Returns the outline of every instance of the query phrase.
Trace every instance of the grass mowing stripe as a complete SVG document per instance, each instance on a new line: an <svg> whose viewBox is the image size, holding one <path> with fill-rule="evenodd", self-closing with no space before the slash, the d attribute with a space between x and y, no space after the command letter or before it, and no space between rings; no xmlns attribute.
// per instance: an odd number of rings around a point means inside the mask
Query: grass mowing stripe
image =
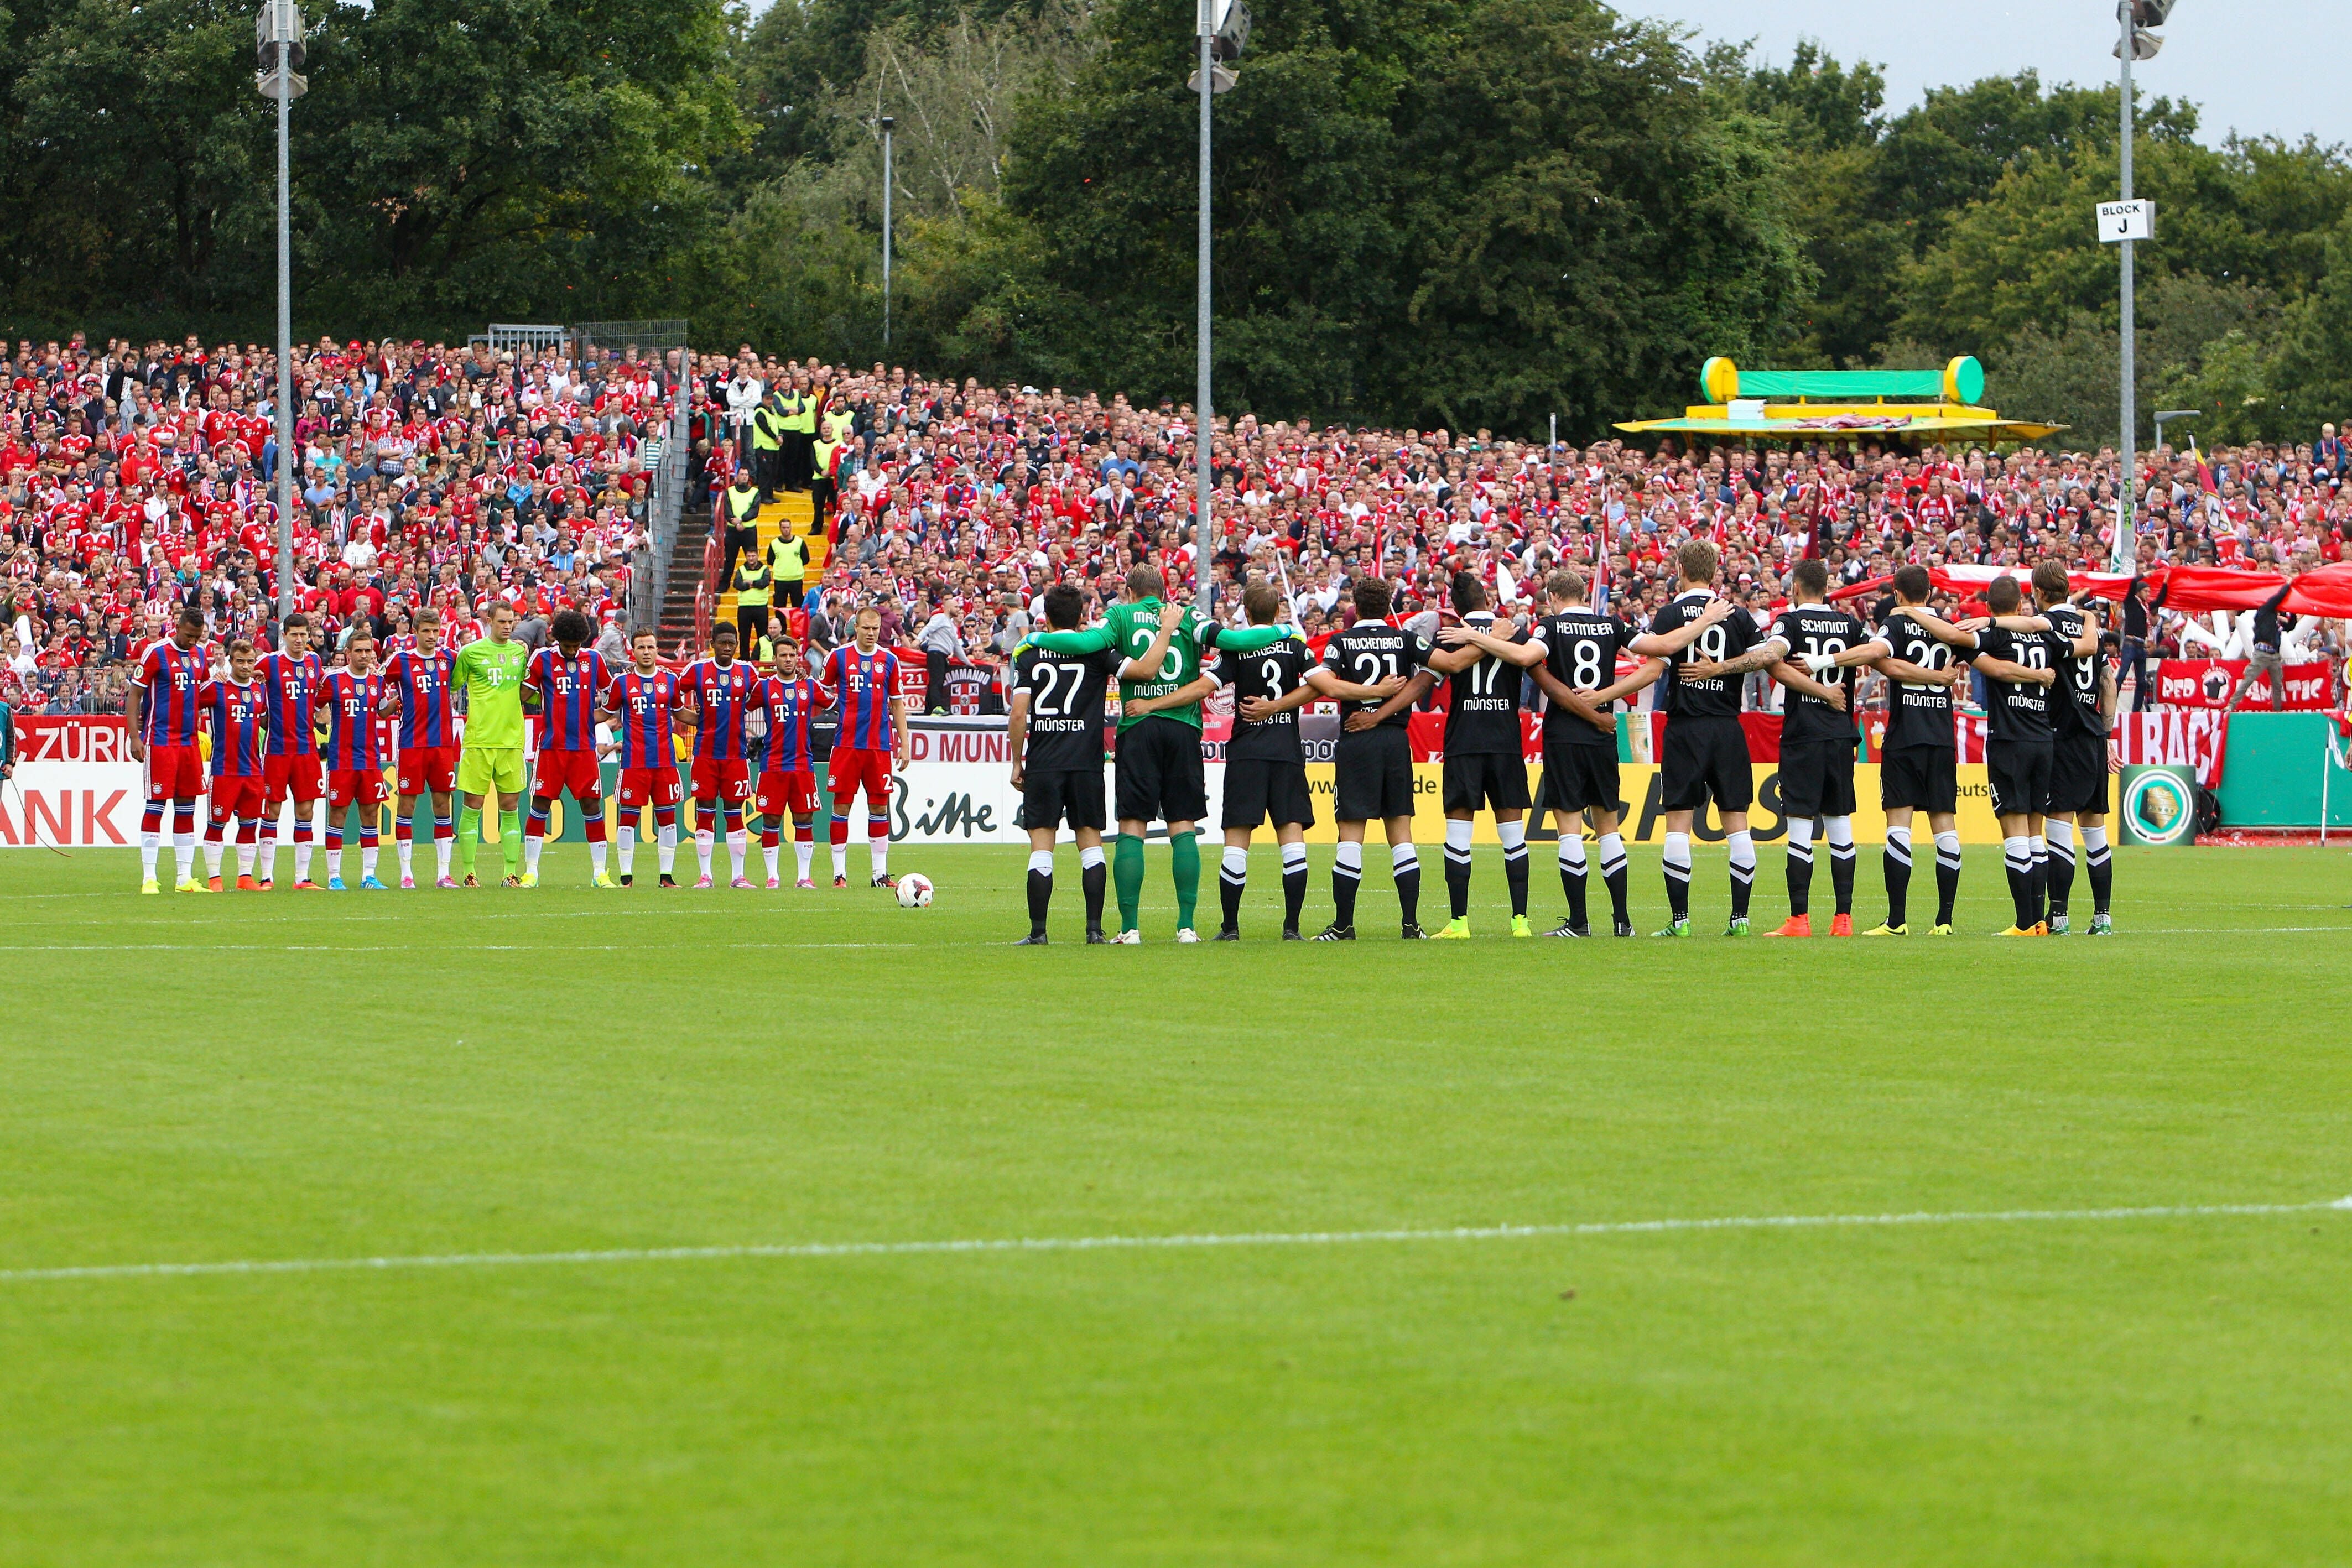
<svg viewBox="0 0 2352 1568"><path fill-rule="evenodd" d="M2352 1208L2352 1197L2309 1202L2063 1209L1678 1218L1537 1225L1322 1232L1209 1234L776 1244L360 1258L98 1265L0 1270L0 1282L580 1264L766 1259L818 1259L929 1254L1052 1252L1529 1239L1704 1231L2042 1222L2093 1222L2138 1219L2288 1215Z"/></svg>

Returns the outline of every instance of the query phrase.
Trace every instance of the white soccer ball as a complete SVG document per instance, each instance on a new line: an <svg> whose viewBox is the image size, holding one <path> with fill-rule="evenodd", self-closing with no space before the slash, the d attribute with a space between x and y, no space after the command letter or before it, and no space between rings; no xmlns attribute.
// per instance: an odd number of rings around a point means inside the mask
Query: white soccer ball
<svg viewBox="0 0 2352 1568"><path fill-rule="evenodd" d="M897 889L898 901L902 907L910 909L927 907L933 902L934 887L931 880L920 873L909 873L898 879Z"/></svg>

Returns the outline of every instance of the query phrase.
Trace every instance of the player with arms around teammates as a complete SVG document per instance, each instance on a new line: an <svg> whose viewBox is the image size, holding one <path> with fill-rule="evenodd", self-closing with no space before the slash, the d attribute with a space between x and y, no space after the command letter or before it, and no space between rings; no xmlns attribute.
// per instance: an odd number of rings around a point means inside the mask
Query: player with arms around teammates
<svg viewBox="0 0 2352 1568"><path fill-rule="evenodd" d="M2083 859L2094 899L2094 912L2086 935L2111 935L2112 868L2105 824L2110 753L2107 730L2116 702L2115 680L2101 652L2101 625L2079 602L2069 600L2067 574L2059 562L2045 560L2036 565L2031 580L2041 619L2063 647L2058 657L2052 777L2045 826L2049 873L2049 935L2068 933L2072 888L2076 866L2075 833L2080 830Z"/></svg>
<svg viewBox="0 0 2352 1568"><path fill-rule="evenodd" d="M1052 655L1030 640L1015 652L1009 725L1012 786L1023 793L1022 820L1032 843L1025 883L1031 929L1017 946L1046 946L1057 832L1066 824L1073 831L1078 851L1086 913L1085 940L1091 945L1108 942L1101 925L1107 877L1102 835L1108 821L1104 788L1104 731L1108 680L1125 661L1109 646L1076 655ZM1061 582L1044 594L1044 619L1052 631L1076 631L1084 613L1084 597L1076 586Z"/></svg>
<svg viewBox="0 0 2352 1568"><path fill-rule="evenodd" d="M1411 706L1432 684L1423 674L1435 651L1420 634L1389 623L1392 591L1388 581L1366 578L1352 591L1358 620L1328 640L1322 663L1327 672L1360 688L1377 689L1402 676L1403 684L1384 698L1343 699L1341 730L1334 752L1334 815L1338 838L1332 874L1334 920L1314 939L1319 942L1354 941L1357 900L1362 875L1362 846L1369 821L1381 821L1391 852L1392 883L1398 896L1402 940L1416 941L1427 937L1416 918L1422 873L1412 834L1414 783L1407 727Z"/></svg>
<svg viewBox="0 0 2352 1568"><path fill-rule="evenodd" d="M1905 603L1896 612L1958 651L1963 662L1973 666L1989 683L1990 726L1985 758L1994 810L2003 834L2004 862L2014 907L2013 924L2000 936L2025 936L2047 934L2042 912L2042 872L2033 850L2048 807L2053 761L2051 689L2057 680L2056 661L2063 647L2053 634L2039 631L2011 632L2000 622L2019 618L2023 597L2016 579L2004 574L1989 585L1984 598L1994 622L1975 629L1954 626L1920 606Z"/></svg>
<svg viewBox="0 0 2352 1568"><path fill-rule="evenodd" d="M1821 825L1831 847L1835 907L1830 934L1851 937L1855 850L1851 822L1855 801L1853 769L1859 735L1850 713L1852 692L1847 670L1869 658L1870 634L1861 620L1826 602L1827 569L1820 559L1801 560L1791 573L1792 602L1757 647L1725 662L1684 662L1678 674L1685 684L1766 670L1789 691L1783 725L1780 776L1781 811L1789 833L1785 872L1791 915L1769 937L1809 937L1814 830Z"/></svg>
<svg viewBox="0 0 2352 1568"><path fill-rule="evenodd" d="M1882 864L1889 911L1885 921L1864 935L1874 937L1908 936L1907 900L1913 861L1912 822L1916 814L1927 814L1935 851L1938 907L1929 935L1949 936L1962 862L1957 823L1957 742L1951 691L1968 672L1954 662L1948 643L1927 632L1924 619L1933 585L1928 568L1907 564L1894 574L1895 605L1888 609L1864 653L1892 684L1888 717L1881 746L1881 806L1888 821Z"/></svg>
<svg viewBox="0 0 2352 1568"><path fill-rule="evenodd" d="M1656 935L1678 939L1690 936L1691 833L1696 813L1713 800L1725 832L1729 862L1730 915L1725 936L1749 936L1748 905L1757 860L1746 817L1754 789L1751 765L1740 720L1740 676L1720 674L1664 685L1659 705L1666 716L1660 765L1661 797L1667 821L1661 859L1669 904L1669 923ZM1691 539L1677 550L1677 593L1654 613L1650 630L1628 644L1635 655L1681 664L1722 664L1747 654L1762 638L1748 613L1713 593L1720 556L1712 542Z"/></svg>
<svg viewBox="0 0 2352 1568"><path fill-rule="evenodd" d="M1111 869L1122 921L1116 945L1140 945L1139 911L1145 872L1144 841L1151 821L1164 821L1168 828L1181 944L1199 941L1194 921L1199 875L1198 822L1207 807L1199 700L1202 654L1213 648L1252 653L1286 636L1282 628L1216 629L1202 622L1192 606L1165 599L1166 582L1159 570L1138 565L1125 578L1125 597L1108 610L1104 622L1087 630L1034 632L1028 643L1057 657L1079 657L1108 650L1126 656L1119 666L1120 710L1116 740L1116 810L1118 831Z"/></svg>
<svg viewBox="0 0 2352 1568"><path fill-rule="evenodd" d="M324 775L315 741L314 707L327 674L322 659L310 646L310 626L304 614L288 614L281 627L281 648L258 659L256 668L268 704L266 767L267 804L260 831L257 859L258 885L265 890L273 886L278 824L282 810L290 800L294 814L294 887L297 892L320 891L310 873L318 807L324 797Z"/></svg>
<svg viewBox="0 0 2352 1568"><path fill-rule="evenodd" d="M1317 697L1384 702L1405 685L1402 674L1370 686L1346 682L1318 663L1296 631L1276 622L1285 603L1273 584L1258 582L1243 593L1243 608L1254 632L1278 628L1281 640L1245 651L1226 645L1230 633L1221 628L1213 680L1234 692L1234 725L1228 745L1221 817L1225 844L1220 868L1222 921L1216 941L1240 940L1240 905L1245 893L1250 841L1257 826L1271 821L1280 849L1285 908L1281 940L1303 940L1299 925L1308 882L1308 860L1303 834L1315 821L1297 712Z"/></svg>
<svg viewBox="0 0 2352 1568"><path fill-rule="evenodd" d="M1605 885L1612 901L1614 935L1623 939L1637 935L1628 913L1628 859L1619 830L1620 779L1613 703L1648 687L1665 668L1662 660L1648 660L1622 681L1615 674L1619 653L1633 640L1623 624L1588 605L1583 574L1563 567L1545 579L1546 614L1535 622L1523 640L1512 642L1468 622L1440 632L1441 643L1473 645L1532 673L1547 699L1542 726L1544 801L1558 824L1558 861L1569 915L1549 936L1588 938L1588 866L1583 840L1583 820L1589 812Z"/></svg>
<svg viewBox="0 0 2352 1568"><path fill-rule="evenodd" d="M722 622L710 631L709 655L689 666L679 684L680 705L692 711L694 727L691 779L696 814L694 841L698 867L698 889L712 888L713 820L724 827L731 866L730 887L746 891L753 886L744 873L748 844L742 813L750 794L748 724L760 678L751 664L737 658L738 632Z"/></svg>

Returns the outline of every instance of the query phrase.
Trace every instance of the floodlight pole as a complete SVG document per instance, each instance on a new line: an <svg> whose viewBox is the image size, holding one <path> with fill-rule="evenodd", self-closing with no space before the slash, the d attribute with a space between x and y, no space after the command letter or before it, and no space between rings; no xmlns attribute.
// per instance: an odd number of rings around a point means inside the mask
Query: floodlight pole
<svg viewBox="0 0 2352 1568"><path fill-rule="evenodd" d="M1210 272L1212 258L1212 159L1213 42L1216 26L1215 0L1200 0L1197 32L1199 110L1196 371L1196 499L1194 531L1197 606L1204 619L1213 612L1210 573L1213 420L1212 415L1212 306Z"/></svg>
<svg viewBox="0 0 2352 1568"><path fill-rule="evenodd" d="M277 504L278 615L280 626L293 610L292 495L293 431L290 307L290 242L289 132L291 78L290 64L281 60L278 72L277 181L278 361L277 395Z"/></svg>
<svg viewBox="0 0 2352 1568"><path fill-rule="evenodd" d="M2136 389L2136 358L2134 241L2127 237L2120 242L2121 494L2111 560L2114 570L2129 570L2137 561ZM2126 203L2133 199L2133 91L2134 16L2131 0L2119 0L2117 6L2120 28L2120 197Z"/></svg>

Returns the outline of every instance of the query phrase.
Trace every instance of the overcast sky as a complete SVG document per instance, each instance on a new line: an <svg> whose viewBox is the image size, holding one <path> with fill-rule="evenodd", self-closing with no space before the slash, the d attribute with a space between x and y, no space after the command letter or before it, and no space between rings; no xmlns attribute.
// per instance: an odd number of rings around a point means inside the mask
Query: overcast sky
<svg viewBox="0 0 2352 1568"><path fill-rule="evenodd" d="M1706 39L1754 40L1767 63L1785 64L1800 37L1814 37L1843 62L1866 57L1884 68L1890 112L1917 102L1924 89L2035 68L2045 83L2113 81L2117 26L2112 0L2048 0L2042 4L1911 5L1832 0L1615 0L1620 11L1691 25ZM2201 107L2200 140L2215 144L2231 131L2352 143L2352 96L2342 80L2352 61L2352 6L2344 0L2181 0L2166 27L2164 53L2134 70L2139 98L2168 95L2189 99Z"/></svg>

